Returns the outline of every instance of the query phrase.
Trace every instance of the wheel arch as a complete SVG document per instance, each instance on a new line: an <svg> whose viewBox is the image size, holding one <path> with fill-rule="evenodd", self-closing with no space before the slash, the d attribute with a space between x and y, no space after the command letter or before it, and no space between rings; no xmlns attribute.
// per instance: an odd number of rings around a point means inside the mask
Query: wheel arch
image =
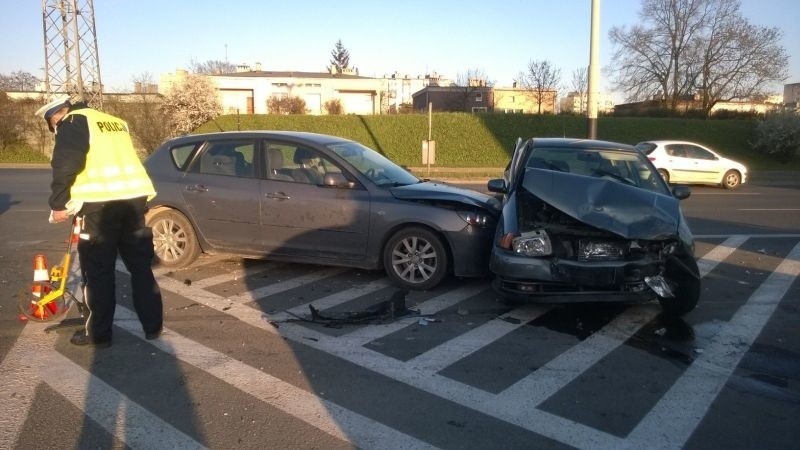
<svg viewBox="0 0 800 450"><path fill-rule="evenodd" d="M416 227L425 229L433 234L440 239L444 246L447 258L449 262L447 269L447 275L453 275L453 267L455 263L453 259L452 243L442 231L425 222L401 222L387 229L380 241L378 255L382 266L382 256L389 240L398 232L404 229L409 228Z"/></svg>

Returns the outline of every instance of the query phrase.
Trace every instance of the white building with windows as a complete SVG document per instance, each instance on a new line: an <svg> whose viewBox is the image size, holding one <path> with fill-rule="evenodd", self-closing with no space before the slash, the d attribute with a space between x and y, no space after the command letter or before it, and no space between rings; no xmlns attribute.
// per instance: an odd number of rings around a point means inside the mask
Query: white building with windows
<svg viewBox="0 0 800 450"><path fill-rule="evenodd" d="M307 114L316 115L327 114L326 103L333 100L339 100L344 114L370 115L398 111L403 104L411 105L413 93L428 85L447 81L435 74L422 77L401 76L397 72L380 78L360 76L356 69L339 73L333 68L327 72L265 71L258 64L253 71L249 66L239 65L235 73L207 76L215 83L224 114L269 114L268 101L274 97L298 97L305 101ZM165 74L160 77L159 92L164 94L176 83L183 83L189 75L186 70L179 70L174 73Z"/></svg>
<svg viewBox="0 0 800 450"><path fill-rule="evenodd" d="M585 114L588 109L588 94L574 91L568 93L565 97L561 99L559 104L561 112L580 114ZM603 93L599 93L597 97L598 107L598 112L605 113L610 113L614 111L615 102L613 97L611 95Z"/></svg>

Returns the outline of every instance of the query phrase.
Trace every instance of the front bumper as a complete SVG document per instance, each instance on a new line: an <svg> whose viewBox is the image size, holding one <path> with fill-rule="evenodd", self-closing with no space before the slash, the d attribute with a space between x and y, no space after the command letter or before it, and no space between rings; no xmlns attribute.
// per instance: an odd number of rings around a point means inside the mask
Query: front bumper
<svg viewBox="0 0 800 450"><path fill-rule="evenodd" d="M547 302L619 301L623 302L652 300L656 294L645 284L644 277L657 275L663 272L663 262L651 257L643 257L635 260L617 261L575 261L547 257L539 258L520 256L495 247L490 256L490 270L496 277L493 283L494 288L506 297L530 299L541 298Z"/></svg>
<svg viewBox="0 0 800 450"><path fill-rule="evenodd" d="M492 243L494 238L494 227L480 227L469 225L457 232L445 232L445 237L449 243L452 255L452 267L453 275L459 277L479 277L487 275L489 272L487 263L491 250Z"/></svg>

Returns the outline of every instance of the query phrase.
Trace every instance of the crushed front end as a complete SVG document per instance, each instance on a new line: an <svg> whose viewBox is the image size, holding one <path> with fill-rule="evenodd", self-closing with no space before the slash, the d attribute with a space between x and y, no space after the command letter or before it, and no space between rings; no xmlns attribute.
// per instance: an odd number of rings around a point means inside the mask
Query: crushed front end
<svg viewBox="0 0 800 450"><path fill-rule="evenodd" d="M681 274L686 272L688 278L697 280L691 237L681 238L681 211L664 196L608 181L575 175L530 169L535 177L527 177L521 188L513 192L506 203L496 234L489 269L495 274L494 287L506 297L543 300L549 302L648 301L657 298L668 301L686 280ZM557 186L569 186L561 190Z"/></svg>

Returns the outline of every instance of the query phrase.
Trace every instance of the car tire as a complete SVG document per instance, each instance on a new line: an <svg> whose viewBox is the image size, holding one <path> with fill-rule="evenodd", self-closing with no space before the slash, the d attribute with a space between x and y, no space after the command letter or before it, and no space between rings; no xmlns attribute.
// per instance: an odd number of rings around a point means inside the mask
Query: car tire
<svg viewBox="0 0 800 450"><path fill-rule="evenodd" d="M448 269L448 255L440 238L434 233L422 227L408 227L396 232L387 242L383 252L383 262L386 273L393 282L402 288L414 290L426 290L435 287L444 279Z"/></svg>
<svg viewBox="0 0 800 450"><path fill-rule="evenodd" d="M665 182L665 183L669 184L670 182L670 177L668 172L664 169L658 169L658 172L659 174Z"/></svg>
<svg viewBox="0 0 800 450"><path fill-rule="evenodd" d="M174 210L168 209L156 213L148 219L147 224L152 230L155 255L158 265L171 268L182 268L193 262L199 256L200 248L196 234L189 220L182 214Z"/></svg>
<svg viewBox="0 0 800 450"><path fill-rule="evenodd" d="M728 170L725 174L722 180L722 186L726 189L735 189L739 187L741 183L741 174L736 170Z"/></svg>
<svg viewBox="0 0 800 450"><path fill-rule="evenodd" d="M681 316L686 314L695 309L699 299L701 291L701 282L699 278L699 270L696 261L690 257L682 258L681 265L693 272L691 274L675 265L667 268L666 278L672 280L675 285L674 290L675 297L671 298L658 298L664 314L671 316Z"/></svg>

